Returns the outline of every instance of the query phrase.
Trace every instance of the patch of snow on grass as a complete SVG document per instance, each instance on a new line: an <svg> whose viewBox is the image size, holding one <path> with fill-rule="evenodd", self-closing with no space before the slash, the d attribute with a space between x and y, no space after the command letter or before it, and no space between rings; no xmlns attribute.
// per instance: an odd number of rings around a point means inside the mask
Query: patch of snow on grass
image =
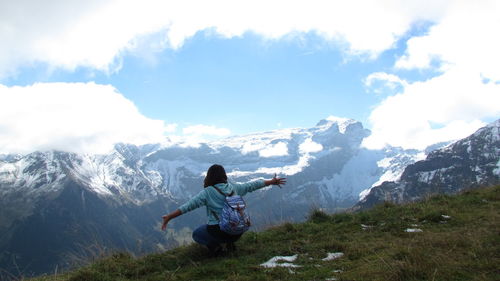
<svg viewBox="0 0 500 281"><path fill-rule="evenodd" d="M361 224L361 226L363 230L367 230L372 228L375 226Z"/></svg>
<svg viewBox="0 0 500 281"><path fill-rule="evenodd" d="M326 258L321 259L324 261L329 261L337 259L342 257L343 255L344 257L344 253L340 252L336 252L338 253L328 253Z"/></svg>
<svg viewBox="0 0 500 281"><path fill-rule="evenodd" d="M410 233L423 232L423 231L422 229L414 228L409 228L404 231Z"/></svg>
<svg viewBox="0 0 500 281"><path fill-rule="evenodd" d="M266 262L261 264L260 266L267 268L284 267L294 268L301 267L290 262L294 262L297 259L298 255L296 254L297 255L289 256L277 256L272 258ZM279 262L284 262L282 263L277 263Z"/></svg>

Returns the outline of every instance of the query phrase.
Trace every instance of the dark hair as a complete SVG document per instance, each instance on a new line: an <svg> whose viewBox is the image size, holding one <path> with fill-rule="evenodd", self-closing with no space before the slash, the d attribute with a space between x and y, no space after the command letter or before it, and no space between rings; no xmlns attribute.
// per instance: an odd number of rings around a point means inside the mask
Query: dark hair
<svg viewBox="0 0 500 281"><path fill-rule="evenodd" d="M227 176L225 170L222 165L214 164L208 169L207 174L204 180L204 187L212 186L219 183L227 183Z"/></svg>

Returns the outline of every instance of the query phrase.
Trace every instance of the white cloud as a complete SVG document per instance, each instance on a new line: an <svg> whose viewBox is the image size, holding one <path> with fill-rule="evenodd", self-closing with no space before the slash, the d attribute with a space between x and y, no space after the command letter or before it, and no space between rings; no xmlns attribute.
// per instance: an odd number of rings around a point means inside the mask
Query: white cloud
<svg viewBox="0 0 500 281"><path fill-rule="evenodd" d="M198 125L189 126L183 129L183 134L188 135L200 136L204 135L209 136L215 136L219 137L228 136L231 134L231 130L224 128L220 128L213 126L200 124Z"/></svg>
<svg viewBox="0 0 500 281"><path fill-rule="evenodd" d="M164 127L164 131L170 133L172 133L176 131L178 126L178 124L172 123L170 124L165 124Z"/></svg>
<svg viewBox="0 0 500 281"><path fill-rule="evenodd" d="M393 90L397 89L398 86L407 86L407 82L404 80L393 74L389 74L384 72L377 72L369 75L364 81L365 86L370 89L373 89L374 92L379 94L383 92L383 90L375 87L376 82L378 81L382 82L384 87L390 89L388 90Z"/></svg>
<svg viewBox="0 0 500 281"><path fill-rule="evenodd" d="M495 0L483 0L481 1L452 1L453 5L449 8L444 16L436 25L432 26L427 34L419 37L414 37L408 40L406 54L397 60L396 67L404 69L423 68L431 68L434 61L442 64L441 68L445 71L451 67L457 67L481 74L482 76L493 80L500 81L500 51L500 37L496 36L500 23L500 2Z"/></svg>
<svg viewBox="0 0 500 281"><path fill-rule="evenodd" d="M367 0L349 1L335 1L323 0L309 1L285 0L269 1L261 0L247 1L217 0L213 1L195 0L174 1L152 0L137 1L129 0L93 0L87 1L67 0L35 1L22 0L18 1L1 1L0 8L0 77L14 74L16 69L36 63L45 63L51 67L59 67L71 70L78 66L85 66L104 71L113 71L120 67L119 58L124 51L159 50L168 46L175 48L181 47L186 39L200 31L209 29L215 34L225 37L241 36L246 32L254 32L272 40L290 34L304 32L314 32L328 40L336 40L347 52L356 54L363 53L373 56L393 46L396 40L408 30L413 22L424 20L438 21L446 10L448 1L433 1L422 6L421 1L371 1ZM163 34L163 36L150 36L153 34Z"/></svg>
<svg viewBox="0 0 500 281"><path fill-rule="evenodd" d="M108 85L99 85L92 83L39 83L24 87L7 87L0 84L0 153L26 153L38 150L48 150L52 149L84 153L103 153L112 148L113 144L120 142L139 144L161 142L166 132L172 132L177 128L175 124L166 125L163 121L150 119L142 115L131 101L122 96L116 89Z"/></svg>
<svg viewBox="0 0 500 281"><path fill-rule="evenodd" d="M363 143L370 147L378 147L388 144L419 148L437 142L463 138L485 124L484 120L500 117L500 53L500 37L496 36L500 22L500 1L485 1L449 1L450 5L439 21L432 26L427 34L408 39L406 53L395 62L395 70L418 69L430 69L439 71L440 75L424 81L402 84L403 90L398 94L387 98L371 112L369 119L373 126L373 135ZM390 81L397 81L398 77L385 77ZM376 73L367 78L382 77Z"/></svg>
<svg viewBox="0 0 500 281"><path fill-rule="evenodd" d="M180 48L188 38L200 31L207 30L217 36L229 38L253 32L267 39L276 39L304 32L312 32L334 42L348 54L362 54L373 57L390 48L417 22L429 22L433 25L425 35L409 38L405 54L398 59L393 70L433 68L437 65L442 74L428 81L403 83L396 75L379 72L367 77L366 83L373 87L375 82L384 82L388 91L393 87L402 87L398 95L389 97L374 109L370 116L374 133L368 143L380 145L386 143L420 147L429 142L464 135L482 124L485 117L498 116L498 82L500 78L500 37L496 36L500 22L500 2L495 0L468 1L452 0L421 1L367 0L340 1L318 0L309 1L285 0L270 1L196 0L173 1L155 0L134 1L130 0L62 0L38 1L0 1L0 78L15 74L20 67L41 63L51 68L62 68L72 70L81 65L106 72L120 69L120 56L127 52L146 53L168 48ZM491 79L490 83L483 83L484 78ZM440 125L438 130L429 124ZM8 130L0 126L0 132Z"/></svg>
<svg viewBox="0 0 500 281"><path fill-rule="evenodd" d="M0 77L14 74L17 68L23 66L30 66L34 63L46 63L51 67L59 67L72 70L79 66L85 66L104 71L112 71L120 66L118 55L125 50L134 49L138 38L160 30L169 23L161 18L162 10L154 10L157 5L149 6L159 1L122 1L110 0L106 1L92 0L88 1L68 0L33 1L22 0L20 1L1 1L0 8L0 39L2 43L0 47Z"/></svg>
<svg viewBox="0 0 500 281"><path fill-rule="evenodd" d="M479 73L453 68L441 75L425 81L410 83L405 86L402 93L387 98L371 112L369 119L373 126L371 136L365 140L364 145L372 148L381 147L387 144L409 148L422 148L434 143L462 138L467 136L486 123L480 121L485 118L494 118L500 116L500 85L493 82L485 83Z"/></svg>

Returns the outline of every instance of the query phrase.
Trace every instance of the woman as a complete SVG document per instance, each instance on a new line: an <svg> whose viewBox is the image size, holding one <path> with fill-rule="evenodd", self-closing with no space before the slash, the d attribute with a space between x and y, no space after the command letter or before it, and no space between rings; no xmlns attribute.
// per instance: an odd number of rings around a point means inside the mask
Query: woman
<svg viewBox="0 0 500 281"><path fill-rule="evenodd" d="M217 255L221 253L222 249L221 244L226 244L228 250L235 250L234 244L242 235L231 235L222 231L219 226L219 217L226 197L220 193L229 194L233 193L242 196L266 186L273 185L280 185L286 183L286 179L274 177L272 180L257 180L242 184L227 183L227 174L221 165L214 164L208 169L207 174L204 180L204 189L194 197L173 212L162 217L163 219L162 230L165 230L170 220L204 205L207 211L208 223L197 228L193 233L193 240L200 244L207 246L212 255Z"/></svg>

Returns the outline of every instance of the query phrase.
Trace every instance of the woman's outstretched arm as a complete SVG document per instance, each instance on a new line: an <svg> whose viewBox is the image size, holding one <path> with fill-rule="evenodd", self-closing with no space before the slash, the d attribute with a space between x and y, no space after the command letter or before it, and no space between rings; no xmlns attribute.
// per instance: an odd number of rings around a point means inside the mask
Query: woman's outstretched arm
<svg viewBox="0 0 500 281"><path fill-rule="evenodd" d="M286 178L279 178L275 175L276 176L269 180L258 180L245 183L241 184L233 184L234 188L235 188L236 194L243 196L250 192L252 192L269 185L276 185L280 186L286 184Z"/></svg>
<svg viewBox="0 0 500 281"><path fill-rule="evenodd" d="M165 230L169 221L174 218L200 207L204 205L206 205L207 201L206 196L206 190L203 190L200 192L194 197L187 202L182 205L176 210L168 214L163 216L162 219L163 219L162 230Z"/></svg>
<svg viewBox="0 0 500 281"><path fill-rule="evenodd" d="M164 230L166 229L168 222L172 219L177 217L181 215L183 213L178 209L168 214L163 216L163 223L161 229Z"/></svg>

